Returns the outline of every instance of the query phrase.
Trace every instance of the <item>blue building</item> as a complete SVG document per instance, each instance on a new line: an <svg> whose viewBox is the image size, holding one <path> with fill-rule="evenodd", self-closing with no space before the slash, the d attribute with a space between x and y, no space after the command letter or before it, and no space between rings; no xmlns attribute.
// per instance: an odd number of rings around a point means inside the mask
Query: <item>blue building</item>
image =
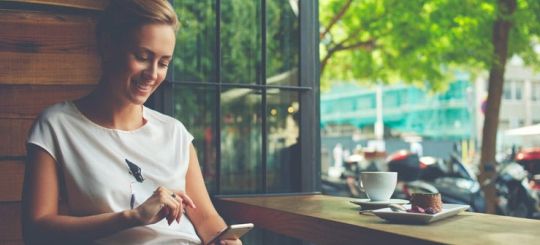
<svg viewBox="0 0 540 245"><path fill-rule="evenodd" d="M472 106L474 99L473 87L469 81L464 79L452 82L446 91L441 93L431 93L413 86L399 85L390 85L382 87L382 114L385 129L384 134L385 138L397 137L411 134L419 136L425 139L440 140L468 140L474 137L475 133L474 112ZM357 128L361 133L363 138L373 138L373 127L376 121L377 104L375 87L370 87L349 83L341 83L333 86L330 91L321 94L321 128L325 133L341 127Z"/></svg>

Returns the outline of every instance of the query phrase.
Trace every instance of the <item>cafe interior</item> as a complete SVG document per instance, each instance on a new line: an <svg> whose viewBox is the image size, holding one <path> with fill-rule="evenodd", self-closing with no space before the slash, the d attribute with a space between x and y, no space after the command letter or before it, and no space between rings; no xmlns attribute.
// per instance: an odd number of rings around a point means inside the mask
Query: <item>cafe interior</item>
<svg viewBox="0 0 540 245"><path fill-rule="evenodd" d="M204 183L214 206L227 224L253 223L254 228L240 238L246 244L539 244L539 221L465 211L467 207L444 207L440 214L413 213L391 210L385 201L386 213L378 214L371 210L361 210L352 198L321 194L320 114L319 109L319 40L318 1L292 0L231 1L209 0L169 0L178 15L180 28L176 35L176 46L164 82L146 102L145 106L181 121L192 135ZM0 136L0 244L24 244L22 195L27 157L27 138L35 120L45 108L60 102L75 100L88 94L98 86L102 68L97 50L95 29L97 20L110 0L7 0L0 2ZM60 205L59 209L68 213L70 208Z"/></svg>

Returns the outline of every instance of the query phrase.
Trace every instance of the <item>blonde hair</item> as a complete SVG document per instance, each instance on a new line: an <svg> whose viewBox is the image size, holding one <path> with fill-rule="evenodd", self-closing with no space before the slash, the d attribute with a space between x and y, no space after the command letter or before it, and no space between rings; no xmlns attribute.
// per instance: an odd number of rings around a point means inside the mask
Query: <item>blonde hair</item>
<svg viewBox="0 0 540 245"><path fill-rule="evenodd" d="M146 24L165 24L171 26L175 32L179 29L179 22L176 14L173 8L167 0L111 0L109 4L103 12L98 20L96 27L96 35L98 51L102 55L105 44L120 44L124 42L126 38L130 38L131 34L137 29Z"/></svg>

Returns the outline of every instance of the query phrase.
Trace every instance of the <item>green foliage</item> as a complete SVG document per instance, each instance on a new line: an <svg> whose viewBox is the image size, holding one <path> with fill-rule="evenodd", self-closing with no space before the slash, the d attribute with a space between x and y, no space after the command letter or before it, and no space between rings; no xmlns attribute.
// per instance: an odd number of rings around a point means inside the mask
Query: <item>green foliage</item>
<svg viewBox="0 0 540 245"><path fill-rule="evenodd" d="M221 12L219 45L221 52L220 62L221 76L221 81L225 83L254 83L262 81L261 73L262 57L262 17L260 1L228 0L221 1L220 8ZM177 42L174 61L175 81L188 81L217 82L216 18L215 7L215 0L175 0L175 7L181 23L181 28L177 36ZM299 64L299 21L288 0L267 0L266 5L266 42L267 48L266 73L268 77L297 68Z"/></svg>
<svg viewBox="0 0 540 245"><path fill-rule="evenodd" d="M381 81L387 83L402 81L432 90L441 90L446 88L448 80L452 78L452 69L457 68L473 71L489 69L493 61L492 33L497 5L495 0L412 0L408 1L396 0L368 0L364 1L353 1L345 13L321 40L320 49L322 64L329 53L331 57L322 69L321 85L326 88L332 80L354 80L362 82ZM518 9L512 18L513 26L510 39L509 54L518 54L529 64L540 65L538 54L533 49L532 41L536 41L540 33L540 0L518 0ZM325 30L347 1L341 0L320 0L320 29ZM356 44L370 42L372 45L339 50L340 45L352 47Z"/></svg>

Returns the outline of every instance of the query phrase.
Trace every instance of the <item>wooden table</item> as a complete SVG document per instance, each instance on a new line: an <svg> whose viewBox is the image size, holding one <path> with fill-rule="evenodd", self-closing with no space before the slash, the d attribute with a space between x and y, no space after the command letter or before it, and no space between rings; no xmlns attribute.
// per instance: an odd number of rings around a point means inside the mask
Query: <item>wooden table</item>
<svg viewBox="0 0 540 245"><path fill-rule="evenodd" d="M467 212L463 212L458 215L426 225L394 224L373 215L359 214L359 206L349 202L350 198L313 194L311 195L235 197L225 197L217 198L216 205L221 214L238 222L252 222L257 227L281 234L318 244L483 244L503 244L526 245L540 244L540 220L534 220Z"/></svg>

